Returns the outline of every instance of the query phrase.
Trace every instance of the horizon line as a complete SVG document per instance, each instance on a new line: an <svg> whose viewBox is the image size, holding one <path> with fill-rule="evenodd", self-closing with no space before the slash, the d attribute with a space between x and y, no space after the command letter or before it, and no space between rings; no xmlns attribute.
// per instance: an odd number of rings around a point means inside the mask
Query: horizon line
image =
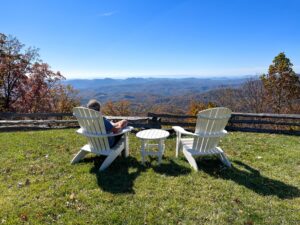
<svg viewBox="0 0 300 225"><path fill-rule="evenodd" d="M66 80L87 80L106 79L118 79L122 80L135 78L136 79L140 78L141 79L192 79L190 78L199 79L213 79L236 78L246 78L257 77L261 75L254 75L249 74L247 75L219 75L212 76L188 75L160 75L162 76L156 75L134 76L101 76L84 78L80 77L74 77L70 78L66 77Z"/></svg>

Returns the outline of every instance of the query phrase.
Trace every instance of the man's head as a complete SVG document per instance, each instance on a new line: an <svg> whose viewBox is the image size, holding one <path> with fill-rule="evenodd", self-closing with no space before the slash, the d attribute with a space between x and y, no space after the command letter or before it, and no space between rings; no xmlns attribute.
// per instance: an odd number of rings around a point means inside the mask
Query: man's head
<svg viewBox="0 0 300 225"><path fill-rule="evenodd" d="M92 99L88 102L87 107L90 109L92 109L96 111L100 111L101 106L100 102L96 101L98 100Z"/></svg>

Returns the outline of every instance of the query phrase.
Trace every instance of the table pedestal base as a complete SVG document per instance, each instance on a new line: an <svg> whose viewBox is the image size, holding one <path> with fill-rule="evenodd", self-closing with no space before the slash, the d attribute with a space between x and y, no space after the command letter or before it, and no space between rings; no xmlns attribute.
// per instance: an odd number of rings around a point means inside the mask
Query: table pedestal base
<svg viewBox="0 0 300 225"><path fill-rule="evenodd" d="M156 144L151 144L147 143L150 141L146 140L142 140L141 147L142 162L144 165L145 161L145 157L148 156L157 156L158 158L158 162L160 165L162 158L162 157L164 153L165 146L164 144L164 140L158 140L158 143ZM150 151L150 147L151 149L156 148L158 148L158 151Z"/></svg>

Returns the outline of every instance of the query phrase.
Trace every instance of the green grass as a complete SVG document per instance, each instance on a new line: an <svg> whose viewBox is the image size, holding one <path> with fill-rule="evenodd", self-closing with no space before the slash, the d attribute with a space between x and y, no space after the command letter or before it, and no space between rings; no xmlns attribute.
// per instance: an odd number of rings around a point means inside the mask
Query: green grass
<svg viewBox="0 0 300 225"><path fill-rule="evenodd" d="M70 160L80 147L85 144L85 139L76 134L73 129L61 130L37 131L0 133L0 224L107 224L270 224L300 224L300 137L293 136L231 132L220 144L233 164L233 168L227 170L216 158L206 158L197 160L199 167L199 172L194 172L181 154L178 160L175 156L175 137L167 138L165 156L160 167L155 158L149 159L145 167L140 163L139 142L134 135L130 135L130 146L131 152L129 158L119 158L104 172L99 173L98 169L105 158L88 156L86 160L75 165L70 165Z"/></svg>

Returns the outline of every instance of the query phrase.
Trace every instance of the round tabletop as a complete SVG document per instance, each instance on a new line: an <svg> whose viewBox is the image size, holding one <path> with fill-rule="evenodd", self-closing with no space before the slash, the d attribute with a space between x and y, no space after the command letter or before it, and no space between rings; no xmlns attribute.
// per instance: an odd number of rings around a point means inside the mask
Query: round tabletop
<svg viewBox="0 0 300 225"><path fill-rule="evenodd" d="M151 140L164 139L168 137L170 135L168 131L163 130L159 129L149 129L141 131L139 131L136 135L138 138L142 139Z"/></svg>

